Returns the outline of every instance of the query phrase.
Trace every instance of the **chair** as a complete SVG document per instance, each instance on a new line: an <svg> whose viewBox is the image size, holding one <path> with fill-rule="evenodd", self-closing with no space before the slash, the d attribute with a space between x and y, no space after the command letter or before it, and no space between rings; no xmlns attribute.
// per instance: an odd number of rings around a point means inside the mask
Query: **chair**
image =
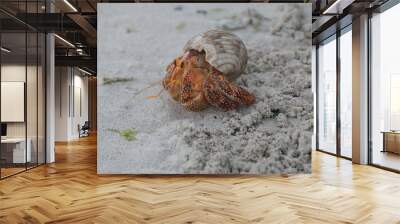
<svg viewBox="0 0 400 224"><path fill-rule="evenodd" d="M89 121L85 121L85 122L80 128L80 125L78 125L79 137L79 138L83 137L87 137L89 134L90 124L89 126Z"/></svg>

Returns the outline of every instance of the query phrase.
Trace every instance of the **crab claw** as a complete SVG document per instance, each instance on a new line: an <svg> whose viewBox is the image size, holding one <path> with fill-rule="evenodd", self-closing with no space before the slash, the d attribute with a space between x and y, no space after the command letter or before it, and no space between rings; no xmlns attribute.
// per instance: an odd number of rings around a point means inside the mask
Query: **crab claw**
<svg viewBox="0 0 400 224"><path fill-rule="evenodd" d="M207 78L204 83L204 88L205 96L208 102L213 105L226 111L235 109L242 105L252 105L255 101L255 97L245 89L238 86L232 83L225 79L221 72L213 68L213 71Z"/></svg>
<svg viewBox="0 0 400 224"><path fill-rule="evenodd" d="M208 106L208 103L204 95L202 90L202 86L204 82L204 78L203 71L200 70L202 69L193 68L192 70L187 72L184 76L182 82L181 97L180 101L184 107L191 111L200 111L204 109Z"/></svg>

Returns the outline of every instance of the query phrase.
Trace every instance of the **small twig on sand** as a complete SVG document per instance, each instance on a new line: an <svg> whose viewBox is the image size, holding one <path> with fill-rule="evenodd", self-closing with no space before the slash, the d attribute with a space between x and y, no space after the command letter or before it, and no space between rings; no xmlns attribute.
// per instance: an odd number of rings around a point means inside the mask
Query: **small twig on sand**
<svg viewBox="0 0 400 224"><path fill-rule="evenodd" d="M158 81L154 82L147 86L134 93L134 96L136 96L145 91L146 90L158 85L161 85L161 80L156 80Z"/></svg>
<svg viewBox="0 0 400 224"><path fill-rule="evenodd" d="M108 85L120 82L127 82L135 80L132 78L117 77L109 78L105 78L107 77L103 78L103 85Z"/></svg>

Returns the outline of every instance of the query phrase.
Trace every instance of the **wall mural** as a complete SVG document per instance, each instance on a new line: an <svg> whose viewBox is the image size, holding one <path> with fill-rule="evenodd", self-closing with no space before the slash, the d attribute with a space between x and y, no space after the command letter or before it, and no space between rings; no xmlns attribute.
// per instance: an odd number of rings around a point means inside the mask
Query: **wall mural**
<svg viewBox="0 0 400 224"><path fill-rule="evenodd" d="M98 21L98 99L99 103L98 134L98 173L103 174L252 174L311 173L311 141L313 129L313 94L311 88L311 4L99 4Z"/></svg>

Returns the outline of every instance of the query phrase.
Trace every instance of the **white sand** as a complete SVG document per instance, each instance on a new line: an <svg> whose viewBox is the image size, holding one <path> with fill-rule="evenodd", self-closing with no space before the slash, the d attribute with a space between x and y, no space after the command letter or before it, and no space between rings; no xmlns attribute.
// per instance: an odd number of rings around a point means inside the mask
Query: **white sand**
<svg viewBox="0 0 400 224"><path fill-rule="evenodd" d="M158 173L168 174L187 173L210 173L214 174L243 173L261 174L311 172L311 138L313 127L313 99L311 89L311 4L99 4L98 27L98 80L99 124L98 173L133 174L143 174ZM257 100L253 106L225 113L213 107L201 112L188 112L165 92L157 99L150 100L145 97L157 94L161 89L161 84L135 95L138 91L164 78L166 66L181 52L184 45L192 36L216 27L222 27L231 30L245 42L249 55L248 66L245 73L236 82L256 95ZM122 130L137 130L136 139L129 141L122 135L117 133ZM129 80L106 84L102 83L104 79L125 78Z"/></svg>

